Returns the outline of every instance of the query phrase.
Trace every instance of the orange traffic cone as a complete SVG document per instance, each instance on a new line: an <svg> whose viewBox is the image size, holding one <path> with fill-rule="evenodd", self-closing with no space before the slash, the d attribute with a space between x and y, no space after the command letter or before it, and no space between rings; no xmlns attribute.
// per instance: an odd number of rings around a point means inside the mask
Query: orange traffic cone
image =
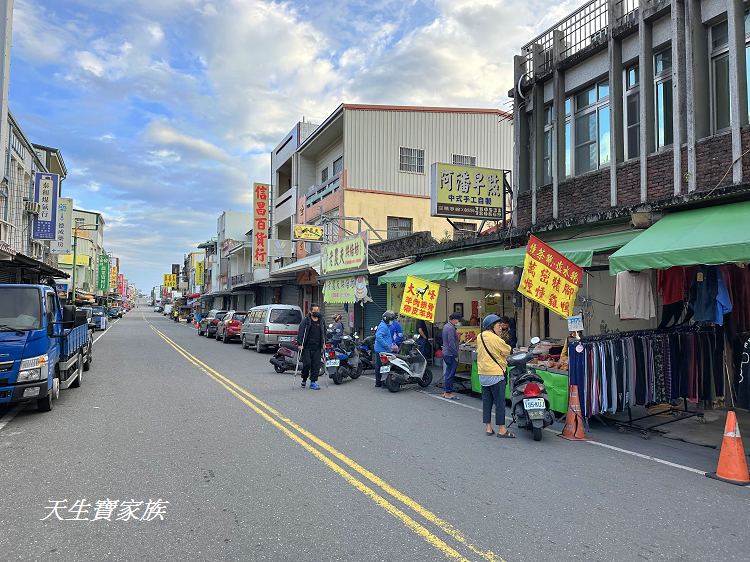
<svg viewBox="0 0 750 562"><path fill-rule="evenodd" d="M583 419L578 394L577 385L571 385L569 389L569 408L566 417L565 425L563 431L560 436L566 440L577 441L586 440L583 427Z"/></svg>
<svg viewBox="0 0 750 562"><path fill-rule="evenodd" d="M717 470L715 473L707 473L707 476L719 480L730 483L744 486L750 484L750 476L739 429L734 411L729 411L727 417Z"/></svg>

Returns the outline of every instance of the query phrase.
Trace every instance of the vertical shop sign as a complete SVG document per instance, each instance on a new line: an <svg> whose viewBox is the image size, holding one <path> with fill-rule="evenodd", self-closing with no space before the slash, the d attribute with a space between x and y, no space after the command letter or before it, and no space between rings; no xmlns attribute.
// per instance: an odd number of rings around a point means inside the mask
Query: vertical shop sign
<svg viewBox="0 0 750 562"><path fill-rule="evenodd" d="M195 286L202 286L204 283L204 276L205 268L203 260L196 262L195 267Z"/></svg>
<svg viewBox="0 0 750 562"><path fill-rule="evenodd" d="M583 275L582 269L536 237L531 236L528 243L524 264L524 268L518 289L520 293L566 319L572 315L577 294Z"/></svg>
<svg viewBox="0 0 750 562"><path fill-rule="evenodd" d="M254 194L253 235L253 266L256 268L268 268L268 198L270 190L270 186L266 184L254 183Z"/></svg>
<svg viewBox="0 0 750 562"><path fill-rule="evenodd" d="M411 276L407 276L400 308L400 314L409 317L426 320L433 323L435 315L440 286L435 283Z"/></svg>
<svg viewBox="0 0 750 562"><path fill-rule="evenodd" d="M117 265L110 265L110 287L116 289L117 285L117 281L119 272Z"/></svg>
<svg viewBox="0 0 750 562"><path fill-rule="evenodd" d="M125 294L125 279L124 274L119 274L118 277L118 294L122 296L126 295Z"/></svg>
<svg viewBox="0 0 750 562"><path fill-rule="evenodd" d="M99 259L98 268L98 289L106 292L109 288L110 274L109 256L105 254L101 254Z"/></svg>
<svg viewBox="0 0 750 562"><path fill-rule="evenodd" d="M50 243L50 253L55 254L70 254L72 251L72 224L73 200L70 198L64 198L60 197L58 201L57 208L57 216L56 235L55 240Z"/></svg>
<svg viewBox="0 0 750 562"><path fill-rule="evenodd" d="M33 222L33 229L32 238L40 240L55 240L57 237L56 227L58 207L59 175L46 173L36 172L34 179L34 201L39 204L39 211Z"/></svg>

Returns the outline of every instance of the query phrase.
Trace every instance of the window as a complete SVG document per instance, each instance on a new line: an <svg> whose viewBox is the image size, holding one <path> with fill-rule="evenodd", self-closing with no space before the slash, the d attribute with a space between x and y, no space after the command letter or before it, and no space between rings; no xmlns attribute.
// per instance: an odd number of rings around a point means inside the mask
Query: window
<svg viewBox="0 0 750 562"><path fill-rule="evenodd" d="M328 179L328 167L326 166L321 172L321 183L325 183Z"/></svg>
<svg viewBox="0 0 750 562"><path fill-rule="evenodd" d="M333 174L334 176L340 173L343 169L343 156L336 159L333 163Z"/></svg>
<svg viewBox="0 0 750 562"><path fill-rule="evenodd" d="M712 125L714 131L720 131L730 127L730 117L729 70L728 37L728 25L726 21L711 27L711 81L712 91L711 95L712 107Z"/></svg>
<svg viewBox="0 0 750 562"><path fill-rule="evenodd" d="M406 236L412 234L412 218L392 217L387 217L387 239L394 239Z"/></svg>
<svg viewBox="0 0 750 562"><path fill-rule="evenodd" d="M414 148L400 147L400 157L399 170L403 172L424 173L424 150Z"/></svg>
<svg viewBox="0 0 750 562"><path fill-rule="evenodd" d="M673 116L672 77L672 70L671 49L669 48L654 55L654 69L656 116L656 145L658 149L671 145L673 141Z"/></svg>
<svg viewBox="0 0 750 562"><path fill-rule="evenodd" d="M625 143L626 159L631 159L639 156L640 150L640 106L639 83L639 70L638 65L633 65L625 69L625 134Z"/></svg>
<svg viewBox="0 0 750 562"><path fill-rule="evenodd" d="M23 159L25 158L25 149L23 143L15 133L11 133L11 145L14 151Z"/></svg>
<svg viewBox="0 0 750 562"><path fill-rule="evenodd" d="M296 309L271 309L269 321L270 324L300 324L302 320L302 316L300 311Z"/></svg>
<svg viewBox="0 0 750 562"><path fill-rule="evenodd" d="M610 160L610 120L608 100L609 96L609 83L605 80L575 95L575 117L573 131L574 161L576 174L580 174L595 170L608 164ZM569 134L566 128L566 141Z"/></svg>
<svg viewBox="0 0 750 562"><path fill-rule="evenodd" d="M544 109L544 122L543 145L542 181L542 185L546 185L552 183L553 179L552 174L552 159L553 137L553 109L552 105L547 105Z"/></svg>
<svg viewBox="0 0 750 562"><path fill-rule="evenodd" d="M567 98L565 102L565 130L564 134L565 138L565 176L568 177L572 175L572 151L573 147L572 142L572 125L571 121L572 117L572 98Z"/></svg>
<svg viewBox="0 0 750 562"><path fill-rule="evenodd" d="M461 155L453 154L452 159L452 163L455 165L472 166L476 166L476 157L472 156Z"/></svg>

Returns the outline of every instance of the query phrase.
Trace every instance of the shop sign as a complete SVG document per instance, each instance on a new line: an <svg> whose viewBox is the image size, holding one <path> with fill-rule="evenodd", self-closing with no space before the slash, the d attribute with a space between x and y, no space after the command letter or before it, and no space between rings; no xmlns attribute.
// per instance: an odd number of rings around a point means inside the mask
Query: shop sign
<svg viewBox="0 0 750 562"><path fill-rule="evenodd" d="M325 280L323 290L324 303L331 304L341 304L354 303L356 299L356 284L355 277L345 277L343 278L329 279Z"/></svg>
<svg viewBox="0 0 750 562"><path fill-rule="evenodd" d="M298 285L318 285L318 275L314 269L309 268L302 271L297 272L296 276L296 280Z"/></svg>
<svg viewBox="0 0 750 562"><path fill-rule="evenodd" d="M583 316L579 314L580 315L572 316L567 318L568 328L569 333L570 332L584 331Z"/></svg>
<svg viewBox="0 0 750 562"><path fill-rule="evenodd" d="M176 288L177 286L177 276L174 274L164 274L163 285L168 288Z"/></svg>
<svg viewBox="0 0 750 562"><path fill-rule="evenodd" d="M518 290L523 295L538 303L566 319L571 316L577 294L583 275L583 270L578 266L532 235L528 242L523 271Z"/></svg>
<svg viewBox="0 0 750 562"><path fill-rule="evenodd" d="M118 267L115 265L111 265L110 268L110 287L112 288L116 288L118 275L119 274Z"/></svg>
<svg viewBox="0 0 750 562"><path fill-rule="evenodd" d="M180 271L180 265L178 264L172 264L171 269L171 273L176 276L178 276Z"/></svg>
<svg viewBox="0 0 750 562"><path fill-rule="evenodd" d="M407 276L401 303L399 314L405 316L419 319L423 319L430 322L434 322L437 303L440 288L439 284L435 283L411 276Z"/></svg>
<svg viewBox="0 0 750 562"><path fill-rule="evenodd" d="M109 256L105 254L102 254L99 259L98 268L98 289L106 292L109 288L110 277L110 273Z"/></svg>
<svg viewBox="0 0 750 562"><path fill-rule="evenodd" d="M69 254L72 250L72 244L73 200L70 198L64 198L60 197L58 201L57 210L57 217L56 236L55 240L50 243L50 253L55 254Z"/></svg>
<svg viewBox="0 0 750 562"><path fill-rule="evenodd" d="M291 258L293 253L292 248L292 241L288 240L274 239L269 239L269 256L274 257L287 258Z"/></svg>
<svg viewBox="0 0 750 562"><path fill-rule="evenodd" d="M39 204L39 210L38 215L34 218L32 235L33 239L42 240L56 240L57 236L57 229L56 231L58 207L59 175L39 172L34 175L34 201Z"/></svg>
<svg viewBox="0 0 750 562"><path fill-rule="evenodd" d="M204 280L205 266L203 261L197 261L195 265L195 285L200 286L204 285Z"/></svg>
<svg viewBox="0 0 750 562"><path fill-rule="evenodd" d="M298 241L321 242L324 238L325 232L323 227L304 224L295 224L293 231L293 240Z"/></svg>
<svg viewBox="0 0 750 562"><path fill-rule="evenodd" d="M356 302L363 304L374 301L369 295L368 290L368 276L364 275L355 277L355 296Z"/></svg>
<svg viewBox="0 0 750 562"><path fill-rule="evenodd" d="M270 186L266 184L254 183L253 224L253 268L268 268L268 263L269 249L268 245L269 213L268 204L269 200Z"/></svg>
<svg viewBox="0 0 750 562"><path fill-rule="evenodd" d="M433 163L431 167L431 216L499 220L503 220L504 200L504 170L496 169L480 168L472 166L441 163Z"/></svg>
<svg viewBox="0 0 750 562"><path fill-rule="evenodd" d="M127 288L127 280L121 272L118 276L118 292L122 297L126 296ZM175 279L175 285L176 283L176 277Z"/></svg>
<svg viewBox="0 0 750 562"><path fill-rule="evenodd" d="M324 246L321 265L323 275L336 273L351 272L367 269L368 263L367 232L364 231L355 236L346 238L339 242Z"/></svg>

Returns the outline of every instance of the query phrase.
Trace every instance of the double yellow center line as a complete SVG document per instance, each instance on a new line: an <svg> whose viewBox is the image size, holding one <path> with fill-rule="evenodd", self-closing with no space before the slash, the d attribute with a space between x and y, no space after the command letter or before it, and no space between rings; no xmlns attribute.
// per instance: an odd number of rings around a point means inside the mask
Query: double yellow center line
<svg viewBox="0 0 750 562"><path fill-rule="evenodd" d="M308 431L267 404L181 347L144 318L153 331L186 360L230 392L267 422L281 431L284 435L307 451L348 483L402 523L408 528L447 557L453 559L468 562L468 558L381 494L383 492L419 516L439 529L454 541L474 555L490 562L504 562L502 558L491 551L483 550L472 543L456 528L406 495L399 491L365 468L332 446ZM377 491L362 480L366 480L381 490ZM336 460L351 470L351 473L335 461Z"/></svg>

